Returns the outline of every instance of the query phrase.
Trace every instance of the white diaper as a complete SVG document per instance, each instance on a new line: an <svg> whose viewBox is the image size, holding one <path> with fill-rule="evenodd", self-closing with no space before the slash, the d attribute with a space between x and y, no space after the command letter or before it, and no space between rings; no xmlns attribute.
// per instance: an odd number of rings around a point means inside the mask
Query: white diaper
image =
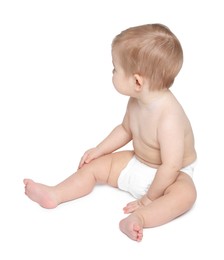
<svg viewBox="0 0 224 260"><path fill-rule="evenodd" d="M142 197L148 190L148 189L152 182L155 176L157 169L151 167L141 162L134 156L133 157L122 171L118 179L118 185L119 189L129 192L133 196L138 199ZM187 174L191 177L193 177L193 174L195 163L192 163L192 164L181 169L181 171Z"/></svg>

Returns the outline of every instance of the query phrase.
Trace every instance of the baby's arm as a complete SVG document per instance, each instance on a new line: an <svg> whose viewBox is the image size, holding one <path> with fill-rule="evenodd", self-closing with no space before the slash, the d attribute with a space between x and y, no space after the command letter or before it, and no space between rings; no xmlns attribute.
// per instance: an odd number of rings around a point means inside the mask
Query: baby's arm
<svg viewBox="0 0 224 260"><path fill-rule="evenodd" d="M94 148L91 149L85 152L81 159L79 166L80 169L85 163L88 163L94 159L95 159L103 155L111 153L118 149L122 147L132 140L132 136L128 126L128 118L127 114L126 114L122 123L113 129L113 131L99 144Z"/></svg>
<svg viewBox="0 0 224 260"><path fill-rule="evenodd" d="M158 132L158 139L160 146L162 163L158 169L156 175L147 192L142 198L132 202L128 203L124 209L124 213L129 213L133 212L140 207L146 206L156 199L162 196L167 188L173 183L174 183L179 173L179 171L182 167L183 156L184 152L184 131L183 122L175 122L178 120L174 117L175 118L166 117L166 120L159 125Z"/></svg>
<svg viewBox="0 0 224 260"><path fill-rule="evenodd" d="M183 122L174 115L166 118L165 122L160 123L158 130L158 139L160 146L162 164L158 168L156 175L147 193L148 198L153 201L163 195L166 189L173 183L174 183L179 174L179 172L182 167L183 160L184 154L184 135L185 133L184 122Z"/></svg>

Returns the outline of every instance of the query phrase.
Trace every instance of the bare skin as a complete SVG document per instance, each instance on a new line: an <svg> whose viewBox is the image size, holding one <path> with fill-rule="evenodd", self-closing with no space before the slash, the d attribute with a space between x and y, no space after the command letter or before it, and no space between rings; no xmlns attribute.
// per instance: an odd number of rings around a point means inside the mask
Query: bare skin
<svg viewBox="0 0 224 260"><path fill-rule="evenodd" d="M106 184L111 185L109 186L117 187L117 180L120 172L126 165L133 155L133 152L129 151L124 151L116 153L106 155L98 158L85 165L77 170L77 172L73 174L62 182L55 186L48 186L43 184L37 183L32 180L28 179L24 179L25 189L25 194L32 200L36 202L41 206L49 209L57 207L59 204L82 197L90 193L94 187L97 183Z"/></svg>
<svg viewBox="0 0 224 260"><path fill-rule="evenodd" d="M107 184L114 187L118 187L118 179L121 172L132 158L134 154L142 162L152 167L157 169L156 175L146 194L141 199L128 203L124 208L124 213L129 215L120 222L120 230L130 238L137 241L141 241L143 237L143 229L158 226L166 223L181 215L190 209L193 205L196 199L196 190L192 178L179 170L190 164L196 160L196 152L194 148L194 138L190 123L181 106L173 95L170 90L166 89L150 91L147 79L137 74L127 76L124 72L116 58L116 53L113 53L113 61L115 69L113 76L113 84L119 93L130 96L127 110L122 123L115 128L98 146L87 151L81 159L77 172L73 174L62 182L55 186L49 186L37 183L29 179L24 179L25 189L25 194L32 200L36 202L45 208L54 208L62 203L82 197L90 193L97 183ZM133 142L134 151L127 151L117 152L115 151L131 141Z"/></svg>
<svg viewBox="0 0 224 260"><path fill-rule="evenodd" d="M62 203L82 197L90 193L96 183L104 183L117 188L117 181L119 173L133 156L133 152L129 151L123 151L101 157L90 162L76 172L64 181L55 186L49 186L35 182L29 179L24 180L26 195L41 206L45 208L51 209L56 207ZM126 207L124 207L124 213L128 214L131 213L128 217L120 221L120 230L133 240L141 241L143 237L143 228L149 227L153 227L164 224L170 221L174 218L182 214L186 211L190 209L194 202L196 194L193 183L190 177L184 173L180 173L178 180L167 189L164 195L152 202L147 199L143 200L144 205L139 200L128 203ZM172 203L175 210L170 216L170 210Z"/></svg>

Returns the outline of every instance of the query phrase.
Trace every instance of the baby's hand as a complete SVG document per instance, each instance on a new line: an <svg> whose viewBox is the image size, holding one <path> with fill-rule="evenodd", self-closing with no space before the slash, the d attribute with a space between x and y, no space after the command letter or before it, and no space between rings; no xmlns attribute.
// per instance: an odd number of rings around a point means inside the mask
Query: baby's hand
<svg viewBox="0 0 224 260"><path fill-rule="evenodd" d="M80 169L83 165L88 163L97 158L100 156L101 156L99 149L96 147L94 148L92 148L86 151L82 157L79 164L78 168Z"/></svg>
<svg viewBox="0 0 224 260"><path fill-rule="evenodd" d="M142 207L149 205L152 201L146 196L148 195L144 195L142 198L135 201L131 202L126 205L127 206L123 208L125 214L128 214L133 212L139 208Z"/></svg>

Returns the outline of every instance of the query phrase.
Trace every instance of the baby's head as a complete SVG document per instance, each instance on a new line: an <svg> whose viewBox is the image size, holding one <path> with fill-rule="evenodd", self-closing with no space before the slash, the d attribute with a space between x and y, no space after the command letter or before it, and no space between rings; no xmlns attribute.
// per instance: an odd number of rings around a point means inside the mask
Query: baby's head
<svg viewBox="0 0 224 260"><path fill-rule="evenodd" d="M157 90L170 87L181 68L183 63L183 53L181 45L176 36L165 26L161 24L147 24L142 26L132 27L123 31L115 37L112 43L112 55L116 55L119 64L123 69L127 76L138 74L148 80L150 87L150 89Z"/></svg>

